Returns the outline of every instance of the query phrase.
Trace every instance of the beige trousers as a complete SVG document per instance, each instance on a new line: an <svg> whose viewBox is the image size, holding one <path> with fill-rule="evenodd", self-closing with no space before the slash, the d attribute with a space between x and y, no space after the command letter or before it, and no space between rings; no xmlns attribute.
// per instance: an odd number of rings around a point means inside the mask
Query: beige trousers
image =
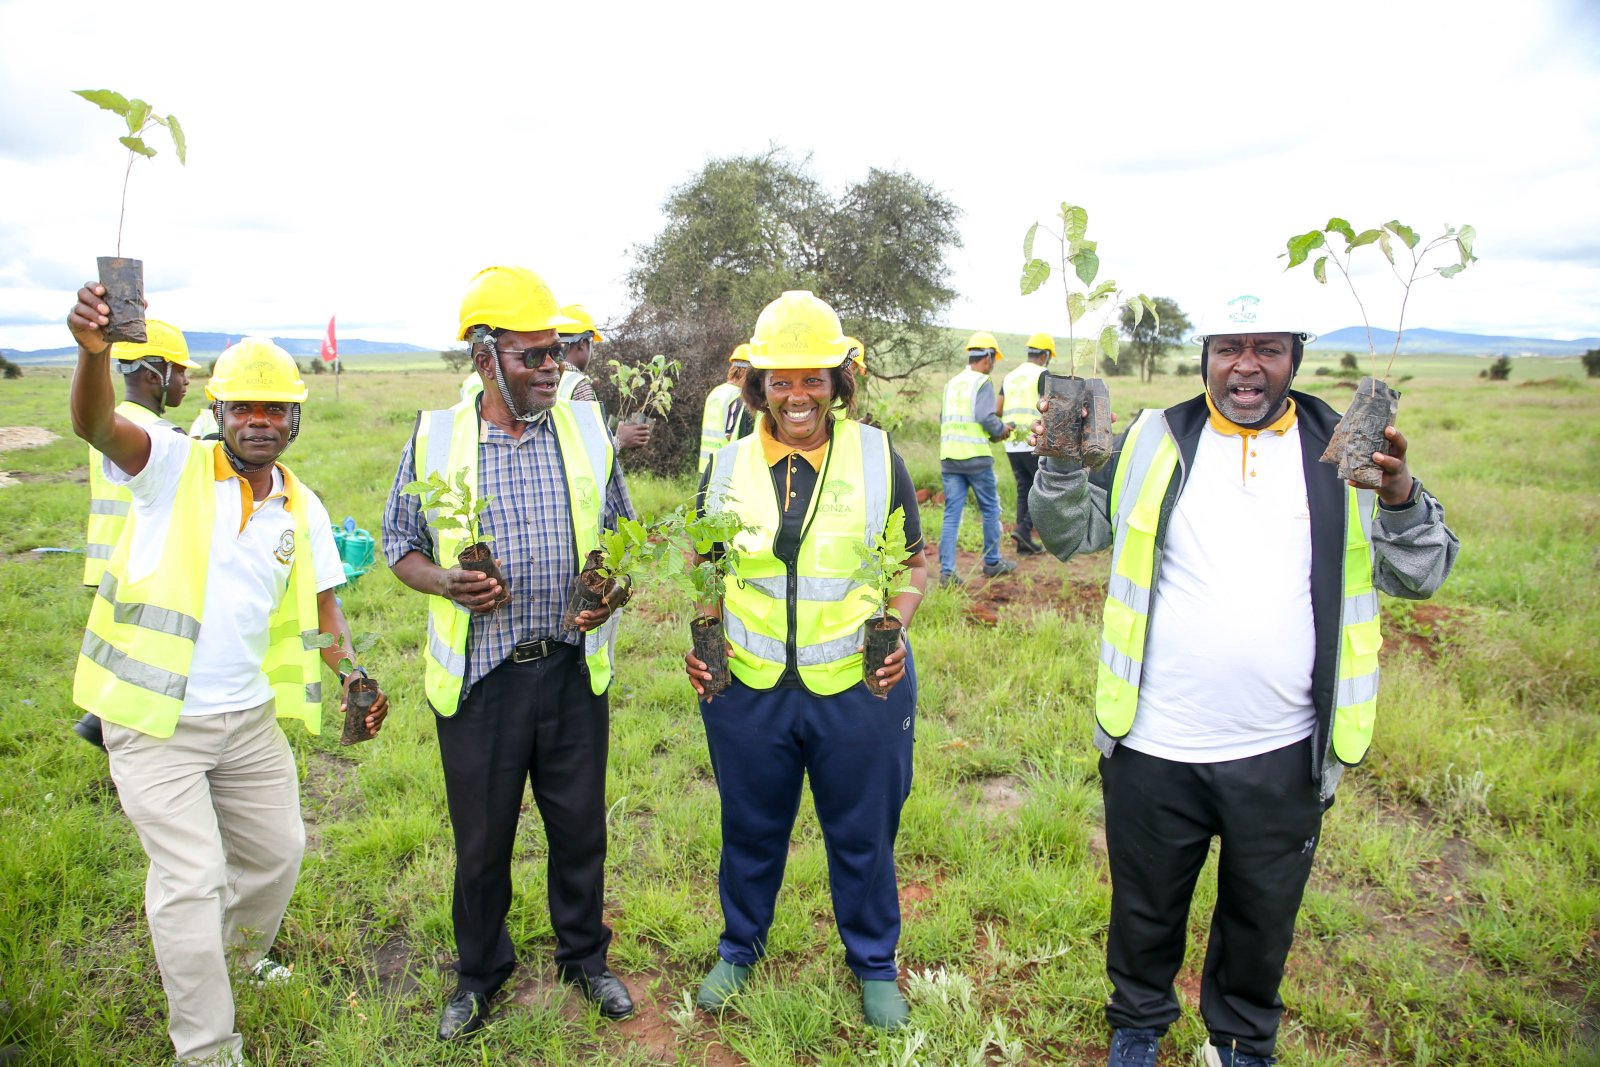
<svg viewBox="0 0 1600 1067"><path fill-rule="evenodd" d="M229 971L253 967L274 941L297 877L305 843L294 758L270 703L250 710L182 718L172 738L157 738L106 721L104 737L121 803L150 860L146 884L146 912L169 1009L169 1032L180 1063L231 1065L242 1063L242 1041L236 1027Z"/></svg>

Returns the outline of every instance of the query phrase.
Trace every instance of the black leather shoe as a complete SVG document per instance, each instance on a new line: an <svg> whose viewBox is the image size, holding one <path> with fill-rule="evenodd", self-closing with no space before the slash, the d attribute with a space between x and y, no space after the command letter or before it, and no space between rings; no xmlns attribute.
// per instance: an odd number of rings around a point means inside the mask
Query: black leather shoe
<svg viewBox="0 0 1600 1067"><path fill-rule="evenodd" d="M440 1041L449 1041L468 1037L484 1029L490 1010L488 998L479 993L458 989L447 1002L441 1014L437 1035Z"/></svg>
<svg viewBox="0 0 1600 1067"><path fill-rule="evenodd" d="M1012 539L1020 554L1031 555L1044 553L1044 549L1042 545L1032 539L1030 535L1026 535L1019 531L1012 531Z"/></svg>
<svg viewBox="0 0 1600 1067"><path fill-rule="evenodd" d="M634 1004L624 983L607 969L596 975L575 974L567 977L566 981L575 987L585 999L597 1005L602 1016L608 1019L617 1020L630 1016L634 1011Z"/></svg>
<svg viewBox="0 0 1600 1067"><path fill-rule="evenodd" d="M85 741L104 751L105 747L103 736L102 723L98 716L91 712L84 715L72 728L75 733Z"/></svg>

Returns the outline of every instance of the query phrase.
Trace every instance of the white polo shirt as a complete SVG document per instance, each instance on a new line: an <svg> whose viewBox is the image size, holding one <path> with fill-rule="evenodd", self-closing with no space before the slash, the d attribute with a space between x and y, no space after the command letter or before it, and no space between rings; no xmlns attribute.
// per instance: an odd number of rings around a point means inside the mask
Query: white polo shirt
<svg viewBox="0 0 1600 1067"><path fill-rule="evenodd" d="M1310 691L1315 645L1310 582L1311 550L1310 520L1299 431L1292 409L1269 430L1241 434L1215 414L1202 432L1188 479L1169 519L1160 573L1153 599L1136 715L1124 744L1135 751L1179 762L1208 763L1243 758L1279 749L1311 735L1316 717Z"/></svg>
<svg viewBox="0 0 1600 1067"><path fill-rule="evenodd" d="M343 584L344 575L325 506L304 484L311 546L297 546L280 470L274 466L271 495L255 502L248 483L234 472L221 452L222 444L201 442L175 433L150 434L151 456L143 470L132 479L107 459L102 462L108 481L127 487L132 495L132 541L128 566L129 581L137 581L157 568L171 517L171 507L190 448L214 453L217 474L215 515L211 537L203 612L181 715L204 715L255 708L272 698L271 688L261 667L269 642L269 619L286 591L291 563L298 551L311 550L317 592Z"/></svg>

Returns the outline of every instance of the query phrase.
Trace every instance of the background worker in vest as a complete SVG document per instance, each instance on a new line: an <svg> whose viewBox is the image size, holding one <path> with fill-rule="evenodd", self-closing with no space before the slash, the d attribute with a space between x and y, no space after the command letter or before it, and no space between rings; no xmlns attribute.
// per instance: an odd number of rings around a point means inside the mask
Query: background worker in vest
<svg viewBox="0 0 1600 1067"><path fill-rule="evenodd" d="M150 860L144 903L169 1008L169 1032L180 1063L242 1064L230 982L230 964L261 982L288 978L289 971L267 958L295 884L304 844L295 761L277 718L298 718L314 734L321 729L321 681L313 639L319 631L351 641L334 589L345 580L325 507L278 459L295 437L306 388L287 352L261 339L245 339L219 358L206 388L224 423L224 441L211 445L135 422L114 410L103 329L108 321L103 287L91 283L82 288L68 322L79 348L70 401L74 431L104 455L103 474L133 495L128 525L109 561L92 608L74 678L74 702L100 716L118 797ZM366 723L375 735L388 710L382 694ZM330 646L321 656L335 670L342 651Z"/></svg>
<svg viewBox="0 0 1600 1067"><path fill-rule="evenodd" d="M587 373L593 346L604 342L592 316L581 305L573 304L560 308L560 315L569 322L562 326L559 337L564 346L564 367L559 392L559 399L596 400L592 382ZM648 424L618 424L613 436L617 449L630 450L647 446L653 430Z"/></svg>
<svg viewBox="0 0 1600 1067"><path fill-rule="evenodd" d="M1026 437L1036 419L1041 379L1055 353L1055 342L1051 335L1041 332L1029 337L1027 344L1027 362L1004 376L998 400L998 410L1009 431L1003 445L1015 479L1017 492L1016 521L1012 536L1019 552L1032 555L1042 553L1045 549L1032 538L1032 524L1028 507L1028 499L1039 461Z"/></svg>
<svg viewBox="0 0 1600 1067"><path fill-rule="evenodd" d="M729 357L725 382L718 385L708 394L703 409L698 471L703 476L716 455L724 446L749 434L752 429L752 421L742 400L742 384L749 369L748 354L749 344L739 344Z"/></svg>
<svg viewBox="0 0 1600 1067"><path fill-rule="evenodd" d="M188 390L187 371L199 365L190 358L185 338L178 329L160 320L146 319L147 341L141 345L124 341L114 346L111 357L123 379L123 400L116 405L115 412L143 426L153 426L181 433L183 429L163 417L168 409L180 406ZM112 483L102 471L102 455L91 446L88 451L89 514L86 532L84 586L97 587L125 523L133 495L124 487ZM91 744L104 748L99 718L88 712L73 726L76 733Z"/></svg>
<svg viewBox="0 0 1600 1067"><path fill-rule="evenodd" d="M611 931L602 920L605 853L605 774L608 749L612 619L610 607L579 614L577 631L561 625L567 594L586 552L598 546L599 531L634 513L598 402L558 402L562 346L556 330L569 325L540 275L520 267L490 267L474 277L461 303L459 339L468 341L485 390L447 410L420 413L416 431L403 450L384 518L384 549L398 579L429 597L424 686L433 708L456 851L453 915L459 985L444 1007L438 1030L441 1041L465 1037L484 1028L491 1001L515 968L516 956L506 923L512 893L511 864L523 795L529 782L548 837L548 899L558 972L607 1018L622 1018L634 1010L627 988L606 966ZM453 480L464 471L476 497L489 501L481 520L507 584L510 601L500 607L501 583L456 565L464 542L460 532L438 528L403 487L435 470Z"/></svg>
<svg viewBox="0 0 1600 1067"><path fill-rule="evenodd" d="M962 584L955 571L959 528L969 488L976 499L982 520L984 576L995 577L1015 570L1015 562L1000 555L1000 509L990 442L1003 440L1009 431L999 415L990 375L997 359L1005 358L992 334L985 332L973 333L966 346L967 369L954 376L945 386L941 413L940 462L945 501L939 549L941 584Z"/></svg>
<svg viewBox="0 0 1600 1067"><path fill-rule="evenodd" d="M1336 467L1318 462L1339 417L1323 401L1289 388L1309 334L1253 330L1200 337L1204 394L1165 410L1146 410L1120 442L1112 462L1091 476L1070 460L1044 459L1030 501L1044 545L1061 558L1114 546L1095 708L1112 896L1107 952L1113 1067L1153 1066L1160 1037L1180 1013L1172 982L1183 960L1191 895L1213 836L1221 838L1217 898L1201 981L1200 1012L1209 1033L1207 1063L1247 1067L1272 1064L1282 1005L1278 991L1325 810L1346 766L1360 762L1370 742L1377 692L1378 590L1407 599L1426 599L1445 581L1459 548L1439 504L1409 472L1406 436L1391 427L1380 490L1356 490L1338 479Z"/></svg>
<svg viewBox="0 0 1600 1067"><path fill-rule="evenodd" d="M886 701L870 694L863 684L862 627L875 610L851 576L860 564L854 546L874 543L892 509L903 508L911 591L895 597L891 605L909 626L927 582L915 496L909 473L884 433L847 417L855 387L837 314L809 292L792 291L766 306L750 344L751 373L743 385L746 407L761 414L755 434L723 449L702 483L702 510L733 510L755 530L736 541L741 555L721 610L730 646L731 688L700 706L721 801L722 848L719 886L724 922L716 964L698 989L697 1004L718 1011L743 988L766 946L804 780L808 778L826 843L834 911L848 966L860 981L868 1024L889 1030L905 1024L909 1010L898 989L895 950L901 925L893 857L900 812L911 785L916 680L905 640L877 676L890 687ZM690 682L701 697L710 674L692 651L684 657Z"/></svg>

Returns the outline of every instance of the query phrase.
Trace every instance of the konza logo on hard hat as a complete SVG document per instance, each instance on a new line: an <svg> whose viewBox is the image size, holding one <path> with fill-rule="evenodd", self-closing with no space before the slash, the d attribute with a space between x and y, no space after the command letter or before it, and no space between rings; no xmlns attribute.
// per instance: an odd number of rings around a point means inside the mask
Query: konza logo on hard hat
<svg viewBox="0 0 1600 1067"><path fill-rule="evenodd" d="M1260 299L1253 295L1241 295L1229 301L1228 305L1230 310L1228 317L1231 321L1239 323L1253 323L1257 321L1256 306L1260 303Z"/></svg>
<svg viewBox="0 0 1600 1067"><path fill-rule="evenodd" d="M814 331L809 323L798 321L791 321L777 335L779 353L804 352L811 350Z"/></svg>
<svg viewBox="0 0 1600 1067"><path fill-rule="evenodd" d="M247 365L242 374L242 384L247 387L266 389L271 387L275 384L273 378L274 365L271 361L262 359L255 361Z"/></svg>

